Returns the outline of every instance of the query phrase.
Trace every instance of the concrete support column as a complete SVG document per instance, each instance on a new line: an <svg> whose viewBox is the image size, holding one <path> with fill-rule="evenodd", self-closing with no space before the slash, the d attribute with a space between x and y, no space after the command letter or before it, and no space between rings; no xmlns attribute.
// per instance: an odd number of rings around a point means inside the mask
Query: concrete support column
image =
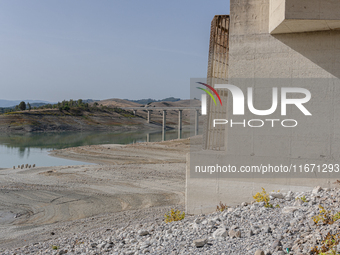
<svg viewBox="0 0 340 255"><path fill-rule="evenodd" d="M152 111L148 110L147 113L147 123L150 123L151 118L150 120L150 115L151 113L150 112Z"/></svg>
<svg viewBox="0 0 340 255"><path fill-rule="evenodd" d="M179 113L178 118L178 139L181 139L182 137L182 110L179 110L178 115Z"/></svg>
<svg viewBox="0 0 340 255"><path fill-rule="evenodd" d="M147 137L146 138L147 142L150 142L150 135L151 134L147 133Z"/></svg>
<svg viewBox="0 0 340 255"><path fill-rule="evenodd" d="M166 110L163 110L163 119L162 134L162 141L165 141L166 125Z"/></svg>
<svg viewBox="0 0 340 255"><path fill-rule="evenodd" d="M195 135L198 135L199 127L199 110L196 110L195 117Z"/></svg>
<svg viewBox="0 0 340 255"><path fill-rule="evenodd" d="M133 115L136 116L136 114L137 110L133 110Z"/></svg>

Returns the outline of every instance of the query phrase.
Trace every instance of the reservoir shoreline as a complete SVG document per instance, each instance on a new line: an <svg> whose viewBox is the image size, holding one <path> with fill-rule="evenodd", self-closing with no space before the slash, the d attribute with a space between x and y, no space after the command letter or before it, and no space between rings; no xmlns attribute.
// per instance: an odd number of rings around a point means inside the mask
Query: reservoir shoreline
<svg viewBox="0 0 340 255"><path fill-rule="evenodd" d="M83 146L51 151L51 155L85 162L97 163L97 165L86 165L51 167L39 167L32 169L6 169L1 171L0 178L1 189L0 196L1 205L0 210L4 215L12 215L9 221L0 223L0 246L4 248L22 246L29 243L49 240L62 236L73 235L78 232L91 231L100 227L105 227L113 229L129 224L152 221L159 222L164 220L163 215L171 208L184 209L186 155L189 151L190 143L194 140L200 141L201 137L160 142L142 143L124 145L110 144Z"/></svg>

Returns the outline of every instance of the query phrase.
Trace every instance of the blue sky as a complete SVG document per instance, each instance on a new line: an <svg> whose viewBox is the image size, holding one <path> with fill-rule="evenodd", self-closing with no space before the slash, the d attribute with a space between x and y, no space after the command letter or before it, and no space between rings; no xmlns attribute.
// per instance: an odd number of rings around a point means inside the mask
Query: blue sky
<svg viewBox="0 0 340 255"><path fill-rule="evenodd" d="M38 99L56 102L66 99L89 99L125 98L132 99L151 98L160 99L171 96L189 99L189 90L190 78L206 77L210 26L210 22L215 14L229 14L229 0L174 0L170 1L156 0L128 0L124 1L110 0L93 1L81 0L62 0L38 1L12 0L0 2L0 81L1 91L0 98L9 100Z"/></svg>

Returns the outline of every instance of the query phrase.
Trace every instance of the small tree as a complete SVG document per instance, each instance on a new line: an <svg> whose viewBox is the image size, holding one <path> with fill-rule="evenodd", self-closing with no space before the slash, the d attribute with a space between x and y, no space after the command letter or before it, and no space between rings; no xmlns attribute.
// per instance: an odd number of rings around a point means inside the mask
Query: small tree
<svg viewBox="0 0 340 255"><path fill-rule="evenodd" d="M28 101L27 106L28 110L30 111L31 110L31 106L29 102Z"/></svg>
<svg viewBox="0 0 340 255"><path fill-rule="evenodd" d="M65 101L64 107L63 105L63 110L68 111L70 110L70 108L67 101L66 103Z"/></svg>
<svg viewBox="0 0 340 255"><path fill-rule="evenodd" d="M78 107L80 107L84 104L83 103L82 99L78 99Z"/></svg>
<svg viewBox="0 0 340 255"><path fill-rule="evenodd" d="M26 104L23 100L21 103L20 101L19 108L19 109L23 111L26 110Z"/></svg>

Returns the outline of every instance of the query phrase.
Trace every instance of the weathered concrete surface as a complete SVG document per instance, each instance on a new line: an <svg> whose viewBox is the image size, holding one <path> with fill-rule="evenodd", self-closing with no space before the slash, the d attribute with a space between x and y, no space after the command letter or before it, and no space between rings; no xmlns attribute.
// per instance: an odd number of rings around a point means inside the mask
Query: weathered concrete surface
<svg viewBox="0 0 340 255"><path fill-rule="evenodd" d="M270 0L269 28L269 32L272 34L286 33L307 32L329 30L335 30L340 28L340 2L335 0L298 0L300 1L292 0Z"/></svg>
<svg viewBox="0 0 340 255"><path fill-rule="evenodd" d="M270 0L231 0L230 16L229 55L228 74L229 80L241 78L340 78L340 31L327 31L273 35L269 33ZM338 114L339 110L340 86L336 81L330 86L314 86L312 110L324 118L318 125L309 125L305 135L288 133L275 136L266 133L266 129L252 133L239 129L235 131L226 130L225 137L226 157L231 154L240 155L259 155L276 156L311 159L322 156L331 159L339 159L339 143L340 133L338 128L340 121ZM302 191L317 185L328 187L332 185L335 179L240 179L205 179L191 178L187 161L187 174L186 205L187 213L197 213L214 211L219 201L229 204L238 203L251 200L253 195L263 187L270 191L274 189ZM338 4L333 1L326 1L329 8L338 8ZM257 84L251 84L258 91L262 90ZM330 111L320 114L321 109L331 109ZM299 12L292 12L291 16L285 16L282 18L291 17ZM306 151L300 149L304 147L309 147ZM281 7L278 0L278 8ZM229 112L225 116L231 116Z"/></svg>
<svg viewBox="0 0 340 255"><path fill-rule="evenodd" d="M319 186L326 188L337 187L336 179L324 178L252 178L252 173L249 173L249 178L225 178L217 174L212 177L207 173L201 175L201 178L196 178L192 171L190 171L190 160L194 162L198 165L204 165L205 161L214 157L213 162L221 166L229 163L234 164L235 160L231 155L227 155L223 152L202 151L187 155L186 178L186 212L189 214L197 214L213 212L220 201L224 204L231 206L239 204L242 202L250 202L254 200L253 197L257 192L261 192L263 187L268 192L280 190L282 192L287 192L291 190L297 192L307 191L312 189L312 187ZM305 159L293 159L289 157L284 157L279 161L286 165L293 164L300 165L304 163ZM266 161L265 157L258 156L254 156L252 161L257 162L251 165L258 165ZM239 162L245 162L249 161L248 156L237 156ZM269 157L274 161L274 157Z"/></svg>

